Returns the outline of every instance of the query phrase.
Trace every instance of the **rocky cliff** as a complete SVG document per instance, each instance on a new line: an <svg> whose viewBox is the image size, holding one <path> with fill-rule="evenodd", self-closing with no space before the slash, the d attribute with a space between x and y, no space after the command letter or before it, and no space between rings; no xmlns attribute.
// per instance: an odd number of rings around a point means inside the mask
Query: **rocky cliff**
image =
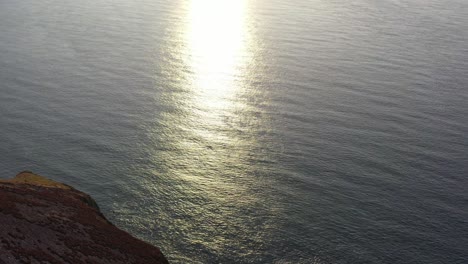
<svg viewBox="0 0 468 264"><path fill-rule="evenodd" d="M169 263L158 248L133 237L128 233L117 228L103 216L94 200L90 196L64 184L59 183L29 172L24 172L9 180L0 180L0 264L11 263Z"/></svg>

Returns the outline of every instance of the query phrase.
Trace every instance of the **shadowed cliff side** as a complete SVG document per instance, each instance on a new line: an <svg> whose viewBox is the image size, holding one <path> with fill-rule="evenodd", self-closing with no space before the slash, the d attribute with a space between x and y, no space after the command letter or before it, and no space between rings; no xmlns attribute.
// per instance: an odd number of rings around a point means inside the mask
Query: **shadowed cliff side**
<svg viewBox="0 0 468 264"><path fill-rule="evenodd" d="M12 179L8 180L0 180L0 263L127 263L169 263L158 248L133 237L128 233L117 228L103 216L94 200L89 196L67 185L59 183L29 172L22 172Z"/></svg>

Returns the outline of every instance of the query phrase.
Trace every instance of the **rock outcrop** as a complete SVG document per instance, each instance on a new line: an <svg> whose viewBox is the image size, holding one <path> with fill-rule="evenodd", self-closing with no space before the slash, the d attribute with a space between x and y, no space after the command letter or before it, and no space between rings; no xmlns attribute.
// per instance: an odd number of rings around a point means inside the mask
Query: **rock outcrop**
<svg viewBox="0 0 468 264"><path fill-rule="evenodd" d="M64 184L59 183L29 172L24 172L9 180L0 180L0 264L21 263L159 263L169 263L158 248L133 237L128 233L117 228L103 216L94 200L90 196Z"/></svg>

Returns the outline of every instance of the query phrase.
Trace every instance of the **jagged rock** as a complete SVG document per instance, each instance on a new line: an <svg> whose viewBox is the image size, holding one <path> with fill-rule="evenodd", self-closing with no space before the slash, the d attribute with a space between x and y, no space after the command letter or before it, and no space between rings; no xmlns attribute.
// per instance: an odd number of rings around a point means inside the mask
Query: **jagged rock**
<svg viewBox="0 0 468 264"><path fill-rule="evenodd" d="M96 203L90 196L67 185L56 182L30 172L24 172L9 180L0 180L0 264L21 263L160 263L169 263L158 248L133 237L128 233L117 228L102 215Z"/></svg>

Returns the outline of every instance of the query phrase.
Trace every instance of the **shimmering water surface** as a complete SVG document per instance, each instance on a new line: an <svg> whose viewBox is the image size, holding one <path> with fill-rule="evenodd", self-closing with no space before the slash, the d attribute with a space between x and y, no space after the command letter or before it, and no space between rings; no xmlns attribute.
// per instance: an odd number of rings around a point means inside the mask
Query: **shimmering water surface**
<svg viewBox="0 0 468 264"><path fill-rule="evenodd" d="M92 195L112 222L135 235L160 247L172 263L468 263L468 2L464 0L268 0L60 0L0 0L0 176L9 178L22 170L31 170L69 184Z"/></svg>

